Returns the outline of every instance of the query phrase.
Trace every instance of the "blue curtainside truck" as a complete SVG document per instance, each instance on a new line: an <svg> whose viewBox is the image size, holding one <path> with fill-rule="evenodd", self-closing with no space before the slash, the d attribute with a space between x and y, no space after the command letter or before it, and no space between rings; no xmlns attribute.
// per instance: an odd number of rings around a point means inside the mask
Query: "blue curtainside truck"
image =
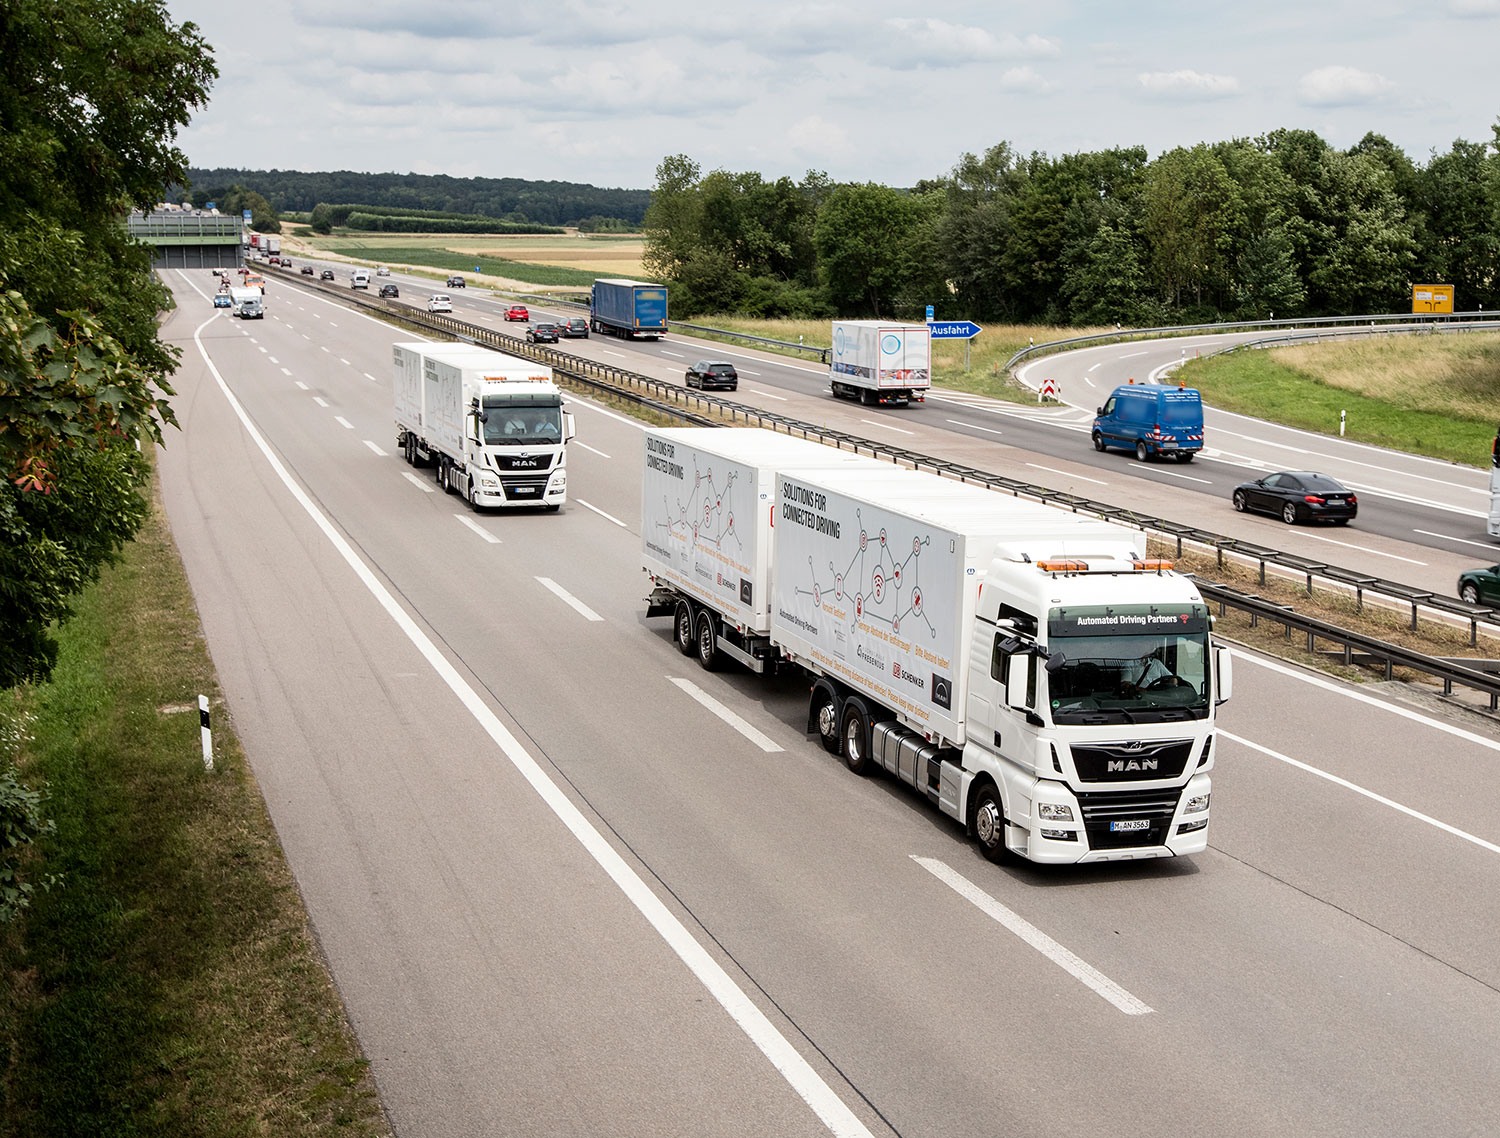
<svg viewBox="0 0 1500 1138"><path fill-rule="evenodd" d="M644 337L655 340L667 333L667 289L664 285L621 279L596 279L592 288L590 326L592 332L629 337Z"/></svg>

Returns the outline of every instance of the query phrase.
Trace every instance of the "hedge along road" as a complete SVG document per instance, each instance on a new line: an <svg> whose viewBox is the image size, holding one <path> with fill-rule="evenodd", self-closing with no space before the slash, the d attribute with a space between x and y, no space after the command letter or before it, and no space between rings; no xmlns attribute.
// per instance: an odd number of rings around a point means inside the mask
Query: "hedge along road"
<svg viewBox="0 0 1500 1138"><path fill-rule="evenodd" d="M275 296L265 327L215 317L201 334L209 356L279 461L460 678L870 1133L974 1134L1005 1120L1054 1134L1198 1128L1225 1135L1472 1132L1500 1112L1493 1057L1500 1042L1500 951L1488 933L1500 918L1500 794L1480 774L1500 757L1495 743L1274 663L1244 662L1219 745L1212 849L1193 861L1063 872L989 867L952 824L885 779L857 780L804 736L805 685L697 672L673 650L664 621L643 626L638 549L638 428L580 400L568 506L561 515L470 515L394 454L385 362L394 333L323 302ZM234 715L345 998L400 1132L828 1133L828 1128L599 869L272 471L206 367L190 358L179 381L184 432L163 455L164 491ZM1072 957L1149 1011L1131 1015L1062 965ZM184 304L168 331L186 343L206 307L168 273ZM780 749L770 751L682 685L686 682ZM540 577L604 619L588 621ZM1046 937L1023 939L1003 910Z"/></svg>

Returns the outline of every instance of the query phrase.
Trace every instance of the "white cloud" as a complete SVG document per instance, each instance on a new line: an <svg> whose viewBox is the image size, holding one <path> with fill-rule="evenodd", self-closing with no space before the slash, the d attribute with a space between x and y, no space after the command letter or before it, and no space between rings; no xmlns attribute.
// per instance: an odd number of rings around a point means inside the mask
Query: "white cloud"
<svg viewBox="0 0 1500 1138"><path fill-rule="evenodd" d="M1241 90L1237 77L1202 73L1191 70L1178 70L1170 72L1139 73L1137 77L1138 83L1149 94L1168 97L1221 98L1236 95Z"/></svg>
<svg viewBox="0 0 1500 1138"><path fill-rule="evenodd" d="M1450 14L1460 17L1475 17L1482 18L1487 17L1500 16L1500 0L1449 0L1447 7Z"/></svg>
<svg viewBox="0 0 1500 1138"><path fill-rule="evenodd" d="M1299 100L1304 104L1321 107L1349 106L1372 102L1383 96L1393 85L1391 81L1380 75L1341 65L1334 65L1312 71L1302 77L1297 88Z"/></svg>
<svg viewBox="0 0 1500 1138"><path fill-rule="evenodd" d="M802 118L790 125L785 132L785 140L792 150L802 156L824 162L831 158L840 159L846 158L855 151L846 129L817 115Z"/></svg>
<svg viewBox="0 0 1500 1138"><path fill-rule="evenodd" d="M887 38L881 57L886 65L899 70L925 66L950 66L1023 57L1057 56L1060 50L1056 41L1037 35L1018 36L1007 32L997 36L984 28L954 24L931 18L892 18L884 23L897 34L894 40Z"/></svg>
<svg viewBox="0 0 1500 1138"><path fill-rule="evenodd" d="M1002 90L1015 91L1050 92L1054 86L1030 66L1022 66L1006 70L1000 78L999 85Z"/></svg>

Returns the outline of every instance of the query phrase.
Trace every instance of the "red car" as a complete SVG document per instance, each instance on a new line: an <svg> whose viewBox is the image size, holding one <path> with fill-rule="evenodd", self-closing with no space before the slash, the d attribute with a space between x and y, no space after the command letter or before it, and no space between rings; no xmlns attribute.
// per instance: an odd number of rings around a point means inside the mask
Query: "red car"
<svg viewBox="0 0 1500 1138"><path fill-rule="evenodd" d="M520 321L525 322L529 321L529 311L527 307L523 305L513 305L506 311L505 318L508 321Z"/></svg>

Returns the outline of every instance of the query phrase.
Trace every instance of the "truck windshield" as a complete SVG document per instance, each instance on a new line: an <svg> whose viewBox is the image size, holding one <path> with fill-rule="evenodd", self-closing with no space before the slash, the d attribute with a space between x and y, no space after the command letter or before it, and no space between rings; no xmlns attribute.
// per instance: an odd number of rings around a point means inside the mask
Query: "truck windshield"
<svg viewBox="0 0 1500 1138"><path fill-rule="evenodd" d="M1048 687L1051 713L1056 724L1133 723L1207 717L1210 708L1208 614L1202 605L1170 610L1146 605L1092 608L1054 609L1049 620L1049 641L1053 661L1063 658L1055 668L1049 661Z"/></svg>
<svg viewBox="0 0 1500 1138"><path fill-rule="evenodd" d="M483 431L485 444L501 446L555 444L562 440L561 400L557 394L535 396L485 396L482 405L484 412Z"/></svg>

